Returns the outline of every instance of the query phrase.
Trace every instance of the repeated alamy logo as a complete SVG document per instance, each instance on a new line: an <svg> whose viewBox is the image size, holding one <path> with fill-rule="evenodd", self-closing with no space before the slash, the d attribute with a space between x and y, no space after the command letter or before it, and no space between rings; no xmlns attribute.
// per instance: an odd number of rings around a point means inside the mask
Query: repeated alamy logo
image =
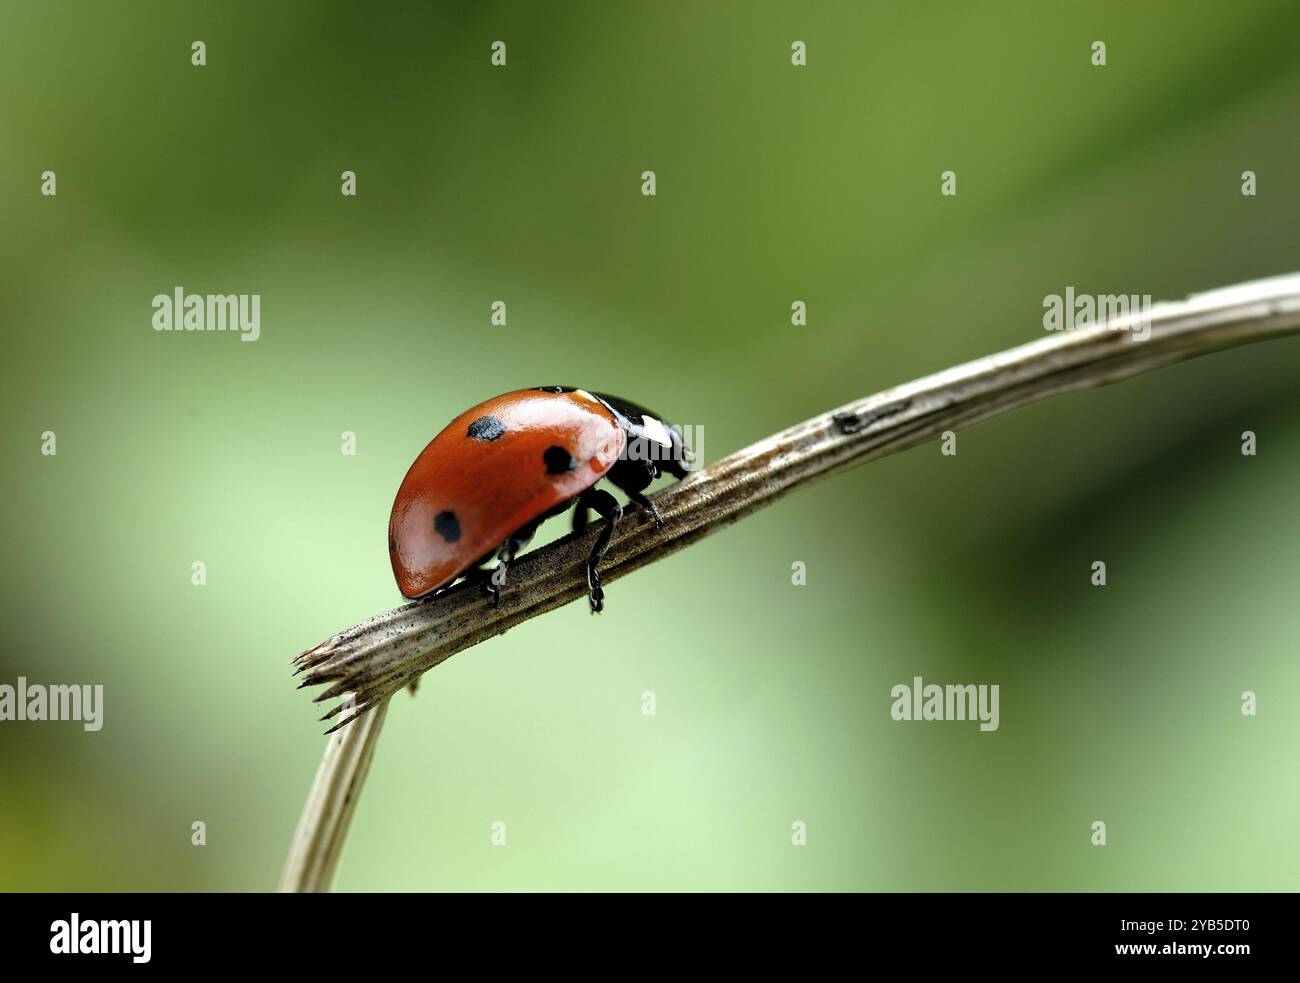
<svg viewBox="0 0 1300 983"><path fill-rule="evenodd" d="M1102 326L1115 330L1132 332L1137 340L1144 341L1150 336L1152 299L1150 295L1118 295L1112 294L1096 295L1076 292L1074 286L1068 286L1064 295L1050 294L1044 298L1043 326L1046 331L1063 331Z"/></svg>
<svg viewBox="0 0 1300 983"><path fill-rule="evenodd" d="M85 731L98 732L103 727L103 685L54 685L28 684L26 677L19 676L16 685L0 684L0 722L17 721L81 721Z"/></svg>
<svg viewBox="0 0 1300 983"><path fill-rule="evenodd" d="M239 332L242 341L256 341L260 336L260 294L212 294L206 295L186 294L181 286L176 286L171 294L158 294L152 300L153 313L152 324L155 331L178 331L197 332L204 331Z"/></svg>
<svg viewBox="0 0 1300 983"><path fill-rule="evenodd" d="M698 470L703 467L704 455L704 425L667 425L647 416L644 421L645 434L629 439L620 456L626 460L656 462L671 462L675 460L688 472Z"/></svg>
<svg viewBox="0 0 1300 983"><path fill-rule="evenodd" d="M913 678L912 685L898 684L891 689L891 717L897 721L979 721L979 730L986 732L997 731L999 724L999 684L924 684L921 676Z"/></svg>

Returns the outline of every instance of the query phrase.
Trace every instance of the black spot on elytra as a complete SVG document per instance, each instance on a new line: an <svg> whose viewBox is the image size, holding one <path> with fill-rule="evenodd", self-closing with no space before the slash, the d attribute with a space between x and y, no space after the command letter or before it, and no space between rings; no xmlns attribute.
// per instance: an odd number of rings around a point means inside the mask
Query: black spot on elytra
<svg viewBox="0 0 1300 983"><path fill-rule="evenodd" d="M434 531L450 544L459 540L461 532L457 518L453 511L441 511L434 519Z"/></svg>
<svg viewBox="0 0 1300 983"><path fill-rule="evenodd" d="M392 553L396 551L396 543L394 539L390 536L388 540L388 544L389 552Z"/></svg>
<svg viewBox="0 0 1300 983"><path fill-rule="evenodd" d="M507 431L504 425L497 417L487 415L474 420L467 429L467 436L474 439L484 441L495 441Z"/></svg>
<svg viewBox="0 0 1300 983"><path fill-rule="evenodd" d="M552 446L545 451L543 458L548 474L555 475L566 473L574 469L575 465L573 457L565 448L558 446Z"/></svg>

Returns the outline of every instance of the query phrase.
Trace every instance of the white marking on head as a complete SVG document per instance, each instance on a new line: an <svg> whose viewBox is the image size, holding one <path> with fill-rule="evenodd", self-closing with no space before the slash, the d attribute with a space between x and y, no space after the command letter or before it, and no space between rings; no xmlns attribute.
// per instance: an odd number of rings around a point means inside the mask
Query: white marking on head
<svg viewBox="0 0 1300 983"><path fill-rule="evenodd" d="M648 415L644 415L642 428L646 436L668 449L672 447L672 439L665 425L660 421Z"/></svg>

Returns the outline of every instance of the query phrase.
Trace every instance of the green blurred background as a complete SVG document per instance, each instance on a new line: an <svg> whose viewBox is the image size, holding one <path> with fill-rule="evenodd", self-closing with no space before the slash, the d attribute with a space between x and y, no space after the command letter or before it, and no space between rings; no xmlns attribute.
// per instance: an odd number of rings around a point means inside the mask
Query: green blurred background
<svg viewBox="0 0 1300 983"><path fill-rule="evenodd" d="M465 4L4 2L0 49L0 320L4 328L1 682L104 683L105 725L0 723L0 889L261 890L273 888L323 744L316 708L288 675L293 654L398 601L384 545L391 497L412 457L452 416L485 397L519 387L562 382L620 393L704 430L709 460L846 400L1042 335L1042 297L1065 290L1150 293L1157 299L1300 268L1300 7L1279 3L469 3ZM1059 398L961 434L955 459L928 445L824 482L613 586L603 618L576 603L452 659L394 701L336 881L339 889L1240 889L1293 890L1300 881L1297 640L1300 339L1223 353L1105 390ZM913 678L1001 685L1001 729L891 721L889 689ZM261 293L262 339L153 332L151 298L178 285L197 293ZM1109 587L1089 585L1093 560L1109 563ZM790 326L792 300L808 302L809 325ZM938 194L944 169L958 173L958 197ZM1260 694L1257 718L1239 712L1244 689ZM657 171L658 196L640 196L642 170ZM1109 846L1089 845L1092 821L1107 822ZM791 41L807 42L808 66L790 66ZM57 198L38 194L45 169L57 171ZM508 302L508 326L488 324L495 299ZM1244 429L1259 434L1258 457L1240 455ZM58 432L57 458L38 452L45 429ZM358 174L358 197L339 194L344 169ZM488 64L496 39L508 42L508 66ZM207 823L208 846L190 846L192 821ZM1258 173L1258 197L1240 195L1245 169ZM1092 41L1108 43L1108 65L1090 65ZM207 43L207 66L190 65L191 41ZM490 845L495 820L508 823L508 847ZM191 586L192 561L207 563L208 586ZM790 845L793 821L807 823L807 847ZM342 431L357 433L357 456L340 454ZM791 586L793 561L807 563L807 587ZM640 714L644 690L657 693L657 716Z"/></svg>

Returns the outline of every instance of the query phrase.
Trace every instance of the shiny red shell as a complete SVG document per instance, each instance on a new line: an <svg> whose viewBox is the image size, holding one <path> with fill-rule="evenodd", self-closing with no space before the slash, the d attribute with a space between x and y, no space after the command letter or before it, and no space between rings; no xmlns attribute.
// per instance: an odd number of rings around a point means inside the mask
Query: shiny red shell
<svg viewBox="0 0 1300 983"><path fill-rule="evenodd" d="M460 414L424 448L409 469L397 493L389 521L389 551L395 579L404 597L417 598L447 585L501 545L515 531L596 483L617 461L625 445L626 435L609 408L584 391L556 392L521 390L495 397Z"/></svg>

